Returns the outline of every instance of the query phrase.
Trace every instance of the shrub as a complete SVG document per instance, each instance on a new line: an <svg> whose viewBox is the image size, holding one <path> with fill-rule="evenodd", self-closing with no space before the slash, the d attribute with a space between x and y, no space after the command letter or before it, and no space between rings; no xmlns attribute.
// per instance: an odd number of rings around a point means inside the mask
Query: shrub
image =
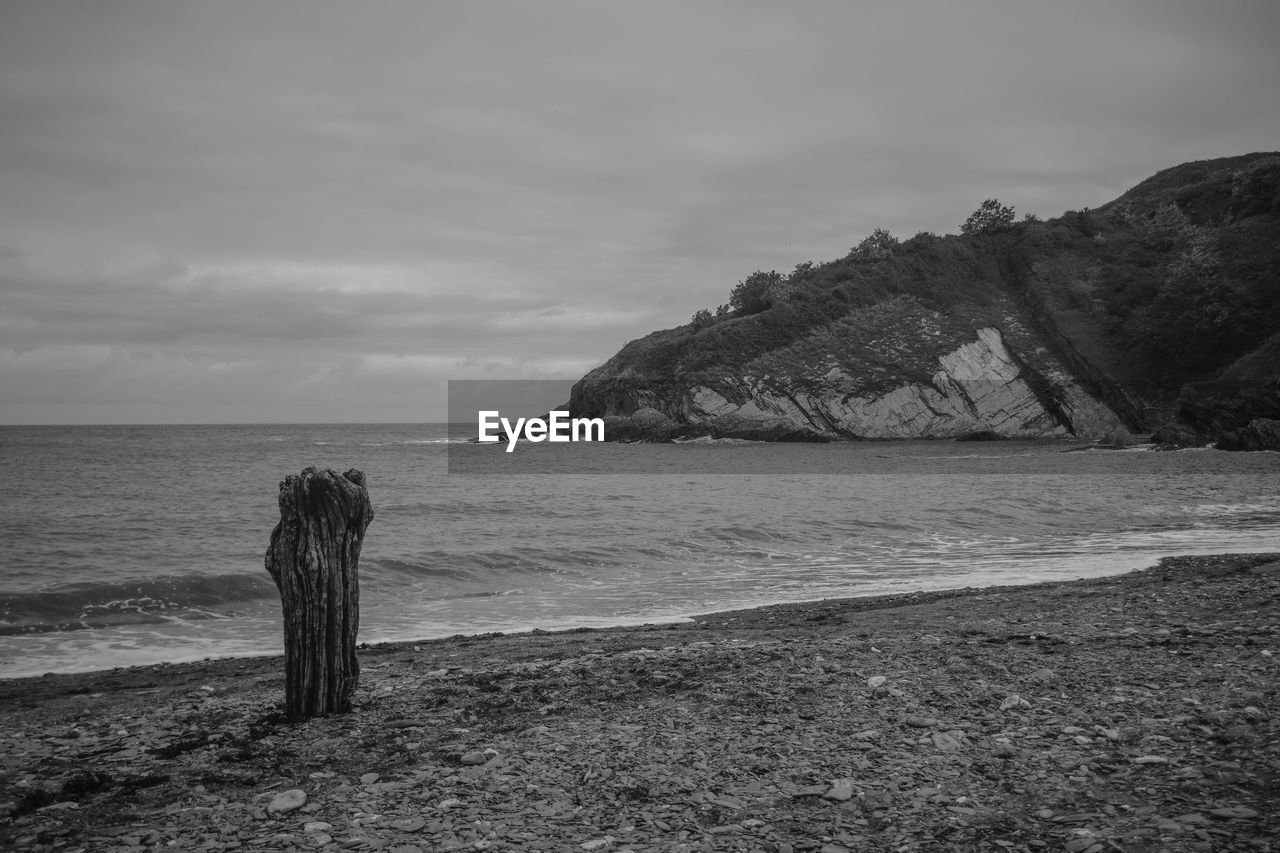
<svg viewBox="0 0 1280 853"><path fill-rule="evenodd" d="M799 290L799 286L796 280L784 277L778 281L770 285L766 294L770 306L792 299L796 295Z"/></svg>
<svg viewBox="0 0 1280 853"><path fill-rule="evenodd" d="M901 242L887 230L882 228L876 228L871 234L850 250L848 257L856 261L874 261L883 260L893 256Z"/></svg>
<svg viewBox="0 0 1280 853"><path fill-rule="evenodd" d="M735 310L744 315L759 313L773 305L775 289L783 282L783 276L775 271L757 271L739 283L730 294L729 305Z"/></svg>
<svg viewBox="0 0 1280 853"><path fill-rule="evenodd" d="M960 227L961 233L966 234L990 233L1008 228L1014 222L1014 210L1012 206L1004 206L996 199L986 199L966 220Z"/></svg>
<svg viewBox="0 0 1280 853"><path fill-rule="evenodd" d="M711 312L707 309L703 308L698 310L692 315L691 322L695 329L701 329L710 325L714 322Z"/></svg>

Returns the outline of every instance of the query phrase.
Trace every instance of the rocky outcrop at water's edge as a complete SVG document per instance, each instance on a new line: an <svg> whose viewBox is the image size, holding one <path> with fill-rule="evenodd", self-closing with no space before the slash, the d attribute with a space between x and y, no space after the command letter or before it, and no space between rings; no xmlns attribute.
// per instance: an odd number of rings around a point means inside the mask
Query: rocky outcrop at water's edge
<svg viewBox="0 0 1280 853"><path fill-rule="evenodd" d="M1126 429L1121 418L1076 381L1059 361L1042 353L1036 368L1008 348L1000 329L985 327L978 330L975 338L937 356L935 372L879 392L863 388L857 377L834 365L817 376L786 377L799 387L788 389L771 377L749 377L682 388L677 399L658 400L651 394L634 394L634 403L645 403L629 417L606 417L606 434L616 440L665 440L701 436L793 441L842 439L961 438L986 432L1000 438L1105 437Z"/></svg>

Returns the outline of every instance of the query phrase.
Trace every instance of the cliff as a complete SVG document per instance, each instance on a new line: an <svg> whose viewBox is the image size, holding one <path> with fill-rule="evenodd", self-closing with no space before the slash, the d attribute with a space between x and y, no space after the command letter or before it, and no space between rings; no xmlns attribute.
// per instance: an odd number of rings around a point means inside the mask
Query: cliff
<svg viewBox="0 0 1280 853"><path fill-rule="evenodd" d="M605 416L609 436L625 440L663 440L701 435L776 440L996 437L1007 438L1100 438L1156 430L1172 440L1203 443L1280 416L1277 353L1280 339L1280 153L1190 163L1160 172L1100 209L1068 212L1052 221L1004 222L946 237L923 233L900 243L881 231L837 261L799 265L791 275L756 273L734 291L735 307L632 342L575 384L569 406L575 416Z"/></svg>

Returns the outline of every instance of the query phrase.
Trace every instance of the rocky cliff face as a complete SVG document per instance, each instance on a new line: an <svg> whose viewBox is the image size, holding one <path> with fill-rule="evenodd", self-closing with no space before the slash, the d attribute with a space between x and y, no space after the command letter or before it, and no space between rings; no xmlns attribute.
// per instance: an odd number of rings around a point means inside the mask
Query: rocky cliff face
<svg viewBox="0 0 1280 853"><path fill-rule="evenodd" d="M569 406L575 416L607 416L606 434L622 440L662 440L703 435L771 440L903 439L969 437L1098 439L1151 430L1180 412L1201 422L1182 426L1198 439L1213 428L1187 383L1238 377L1214 390L1235 400L1280 399L1239 368L1280 326L1280 155L1252 155L1168 169L1096 212L1074 212L1047 223L1023 223L998 233L954 237L918 236L872 258L856 255L795 272L761 312L733 314L653 334L630 344L576 384ZM1219 426L1243 429L1257 416L1276 417L1245 403Z"/></svg>
<svg viewBox="0 0 1280 853"><path fill-rule="evenodd" d="M1123 418L1095 396L1011 314L1004 319L1010 338L998 326L979 326L966 341L961 330L941 331L944 318L935 312L911 311L900 305L893 326L914 313L920 337L891 339L887 328L876 352L898 351L898 360L860 358L852 350L865 348L865 340L846 339L847 347L824 333L826 352L782 373L777 355L757 362L740 376L722 376L718 380L675 382L662 389L618 387L609 364L587 377L575 392L574 409L617 416L638 415L638 432L616 422L631 438L703 435L771 440L959 438L983 434L998 438L1107 437L1126 430ZM597 382L611 389L612 406L590 395ZM1011 340L1032 348L1021 351L1011 348Z"/></svg>

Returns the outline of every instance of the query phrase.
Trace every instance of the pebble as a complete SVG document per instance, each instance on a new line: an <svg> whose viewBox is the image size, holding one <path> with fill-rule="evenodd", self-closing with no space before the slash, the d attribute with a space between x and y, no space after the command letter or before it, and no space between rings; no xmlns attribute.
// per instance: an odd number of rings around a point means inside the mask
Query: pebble
<svg viewBox="0 0 1280 853"><path fill-rule="evenodd" d="M376 783L380 777L378 773L374 772L364 773L360 778L360 782L364 785L370 785Z"/></svg>
<svg viewBox="0 0 1280 853"><path fill-rule="evenodd" d="M1056 674L1053 670L1046 668L1041 668L1031 673L1028 677L1033 680L1043 683L1050 683L1056 679Z"/></svg>
<svg viewBox="0 0 1280 853"><path fill-rule="evenodd" d="M461 755L460 760L462 764L475 766L486 764L490 756L483 751L473 751Z"/></svg>
<svg viewBox="0 0 1280 853"><path fill-rule="evenodd" d="M828 790L830 786L826 785L813 785L801 788L795 791L792 796L797 798L811 796L823 796Z"/></svg>
<svg viewBox="0 0 1280 853"><path fill-rule="evenodd" d="M1162 756L1146 755L1133 759L1134 763L1143 765L1164 764L1168 764L1168 759Z"/></svg>
<svg viewBox="0 0 1280 853"><path fill-rule="evenodd" d="M1017 694L1011 694L1002 701L999 710L1004 711L1020 707L1030 707L1030 703Z"/></svg>
<svg viewBox="0 0 1280 853"><path fill-rule="evenodd" d="M932 741L935 747L941 751L946 752L955 752L962 748L962 744L961 740L950 734L937 732L932 735Z"/></svg>
<svg viewBox="0 0 1280 853"><path fill-rule="evenodd" d="M823 798L839 802L849 801L854 796L853 781L854 780L847 778L833 780L829 789L823 794Z"/></svg>
<svg viewBox="0 0 1280 853"><path fill-rule="evenodd" d="M918 728L928 728L935 725L939 722L936 718L920 716L908 716L905 722L907 726Z"/></svg>
<svg viewBox="0 0 1280 853"><path fill-rule="evenodd" d="M579 844L581 850L588 851L592 851L601 850L611 844L615 839L611 836L606 835L602 838L596 839Z"/></svg>
<svg viewBox="0 0 1280 853"><path fill-rule="evenodd" d="M327 832L332 829L332 825L326 822L316 821L304 823L303 831L308 833L323 832Z"/></svg>
<svg viewBox="0 0 1280 853"><path fill-rule="evenodd" d="M268 814L281 815L295 811L305 805L307 798L306 793L299 789L290 789L276 795L267 807Z"/></svg>
<svg viewBox="0 0 1280 853"><path fill-rule="evenodd" d="M885 684L888 679L884 676L876 675L867 679L867 686L874 690Z"/></svg>
<svg viewBox="0 0 1280 853"><path fill-rule="evenodd" d="M1236 806L1211 809L1208 813L1215 817L1226 819L1247 818L1256 817L1259 813L1251 808Z"/></svg>

